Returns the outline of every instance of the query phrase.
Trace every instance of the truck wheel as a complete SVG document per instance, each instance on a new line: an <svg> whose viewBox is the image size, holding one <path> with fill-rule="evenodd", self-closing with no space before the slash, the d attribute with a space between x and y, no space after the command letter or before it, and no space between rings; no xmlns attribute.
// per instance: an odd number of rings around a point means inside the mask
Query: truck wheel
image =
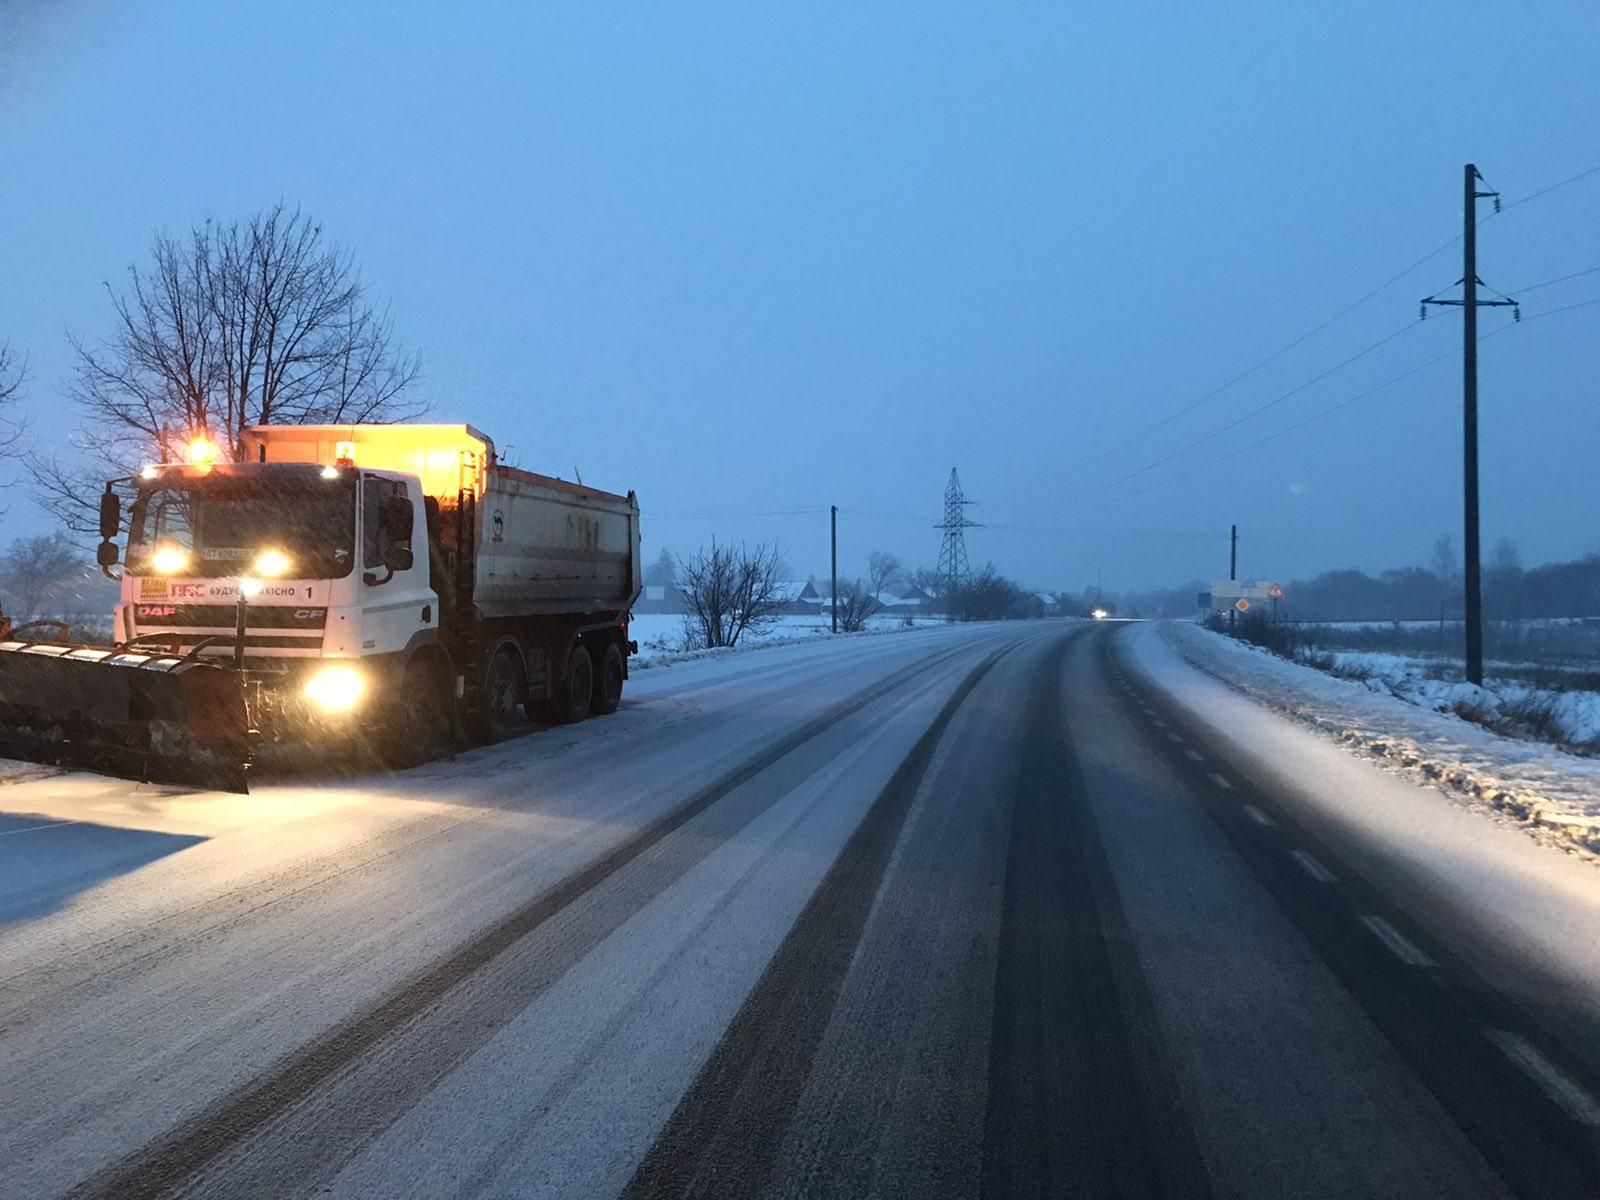
<svg viewBox="0 0 1600 1200"><path fill-rule="evenodd" d="M595 680L592 701L592 710L595 715L608 715L615 712L620 705L624 681L624 661L620 648L613 642L608 644L601 658Z"/></svg>
<svg viewBox="0 0 1600 1200"><path fill-rule="evenodd" d="M594 680L593 662L587 648L581 645L575 647L569 660L565 678L557 685L551 701L551 715L556 722L566 724L575 723L584 719L590 712Z"/></svg>
<svg viewBox="0 0 1600 1200"><path fill-rule="evenodd" d="M401 689L380 737L380 752L385 764L394 769L414 767L442 756L449 748L449 723L440 674L425 662L415 662L408 667L404 675Z"/></svg>
<svg viewBox="0 0 1600 1200"><path fill-rule="evenodd" d="M518 655L510 646L502 646L492 657L486 669L481 703L474 719L474 733L486 741L498 741L512 736L523 729L522 706L526 691L524 672Z"/></svg>

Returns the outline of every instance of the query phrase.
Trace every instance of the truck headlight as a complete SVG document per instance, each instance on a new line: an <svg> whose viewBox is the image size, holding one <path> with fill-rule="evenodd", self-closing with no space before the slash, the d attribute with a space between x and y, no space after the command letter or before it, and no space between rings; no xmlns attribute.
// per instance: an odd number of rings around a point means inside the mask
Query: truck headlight
<svg viewBox="0 0 1600 1200"><path fill-rule="evenodd" d="M151 565L158 574L173 575L184 570L190 564L190 554L183 548L173 545L162 545L155 549L150 559Z"/></svg>
<svg viewBox="0 0 1600 1200"><path fill-rule="evenodd" d="M274 549L268 549L260 553L254 563L254 570L258 575L269 578L278 578L287 574L292 564L288 556L281 551Z"/></svg>
<svg viewBox="0 0 1600 1200"><path fill-rule="evenodd" d="M343 664L334 664L319 668L309 677L303 689L304 695L311 704L327 713L346 713L356 708L364 697L367 685L364 673L354 666Z"/></svg>

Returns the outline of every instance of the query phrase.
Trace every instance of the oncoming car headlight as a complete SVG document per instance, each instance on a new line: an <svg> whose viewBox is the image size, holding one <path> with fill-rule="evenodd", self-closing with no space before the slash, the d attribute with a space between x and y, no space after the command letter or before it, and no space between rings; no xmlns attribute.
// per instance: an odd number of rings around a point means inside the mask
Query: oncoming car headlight
<svg viewBox="0 0 1600 1200"><path fill-rule="evenodd" d="M303 694L312 705L326 713L347 713L358 707L364 697L367 685L365 675L357 667L346 664L331 664L317 669L304 684Z"/></svg>

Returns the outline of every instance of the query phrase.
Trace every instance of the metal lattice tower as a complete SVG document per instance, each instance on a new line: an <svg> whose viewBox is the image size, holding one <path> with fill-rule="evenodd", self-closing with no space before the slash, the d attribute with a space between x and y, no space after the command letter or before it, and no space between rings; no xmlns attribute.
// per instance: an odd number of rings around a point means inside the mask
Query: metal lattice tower
<svg viewBox="0 0 1600 1200"><path fill-rule="evenodd" d="M954 596L959 586L970 579L970 571L964 537L964 529L980 526L965 517L965 506L974 503L964 497L957 470L953 466L945 493L944 520L934 527L945 531L938 567L939 575L944 578L947 597Z"/></svg>

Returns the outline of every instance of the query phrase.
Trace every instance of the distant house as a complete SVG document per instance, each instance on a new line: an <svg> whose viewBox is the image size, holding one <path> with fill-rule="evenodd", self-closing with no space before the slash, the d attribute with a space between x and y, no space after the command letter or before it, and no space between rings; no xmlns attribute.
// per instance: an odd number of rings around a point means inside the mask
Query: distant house
<svg viewBox="0 0 1600 1200"><path fill-rule="evenodd" d="M782 581L777 586L777 596L782 600L781 615L806 615L817 616L823 612L823 598L814 584L809 581Z"/></svg>
<svg viewBox="0 0 1600 1200"><path fill-rule="evenodd" d="M885 589L876 596L882 612L892 615L911 616L928 616L937 613L939 609L938 599L922 588L908 584L894 589Z"/></svg>
<svg viewBox="0 0 1600 1200"><path fill-rule="evenodd" d="M643 588L639 597L632 608L636 614L677 614L687 611L683 596L676 585L652 585L646 584Z"/></svg>

